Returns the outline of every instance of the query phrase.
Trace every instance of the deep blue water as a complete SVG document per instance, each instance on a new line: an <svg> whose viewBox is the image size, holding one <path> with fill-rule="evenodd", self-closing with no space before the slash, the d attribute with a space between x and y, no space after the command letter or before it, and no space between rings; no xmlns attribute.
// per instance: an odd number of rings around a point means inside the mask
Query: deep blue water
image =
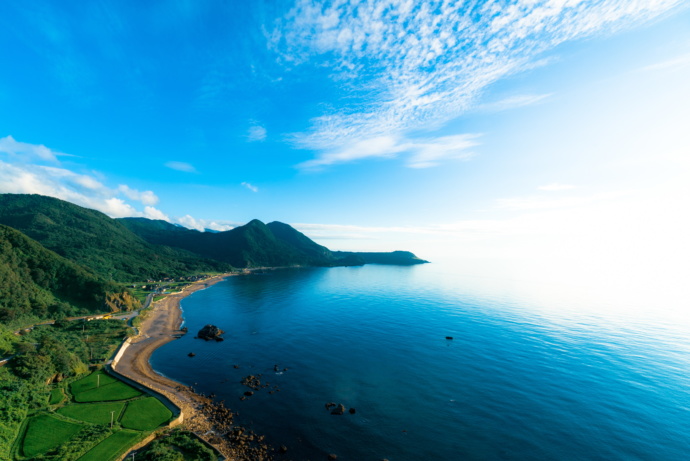
<svg viewBox="0 0 690 461"><path fill-rule="evenodd" d="M455 274L452 267L432 264L413 267L376 266L283 270L262 274L233 277L183 300L184 318L192 333L157 350L151 364L163 374L207 393L213 392L239 415L238 422L268 436L272 444L289 446L287 458L320 460L334 452L340 460L502 459L621 460L677 460L690 458L690 339L685 328L659 314L663 306L648 305L648 315L560 291L556 286ZM243 376L262 373L262 380L280 388L274 395L263 389L244 402L238 399L248 389L239 384ZM192 337L207 322L226 330L225 342L205 342ZM323 407L329 401L357 409L354 415L333 416ZM275 374L275 365L289 370Z"/></svg>

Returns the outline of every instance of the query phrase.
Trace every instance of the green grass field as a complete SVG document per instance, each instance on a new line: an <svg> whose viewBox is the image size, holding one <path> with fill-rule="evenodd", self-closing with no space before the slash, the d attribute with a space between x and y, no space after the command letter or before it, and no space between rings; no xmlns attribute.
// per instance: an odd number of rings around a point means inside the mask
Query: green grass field
<svg viewBox="0 0 690 461"><path fill-rule="evenodd" d="M22 452L25 457L33 457L43 453L68 441L82 428L82 425L63 421L46 414L40 414L33 417L29 420L22 444Z"/></svg>
<svg viewBox="0 0 690 461"><path fill-rule="evenodd" d="M118 380L102 371L95 371L85 377L70 384L70 392L74 395L97 388L98 385L103 386L112 383L119 382Z"/></svg>
<svg viewBox="0 0 690 461"><path fill-rule="evenodd" d="M125 402L114 402L112 403L80 404L70 405L62 408L57 411L59 414L81 421L108 426L111 422L111 417L117 422L125 405Z"/></svg>
<svg viewBox="0 0 690 461"><path fill-rule="evenodd" d="M86 377L71 384L70 389L76 401L81 403L124 400L142 395L140 391L106 374L101 371L97 371Z"/></svg>
<svg viewBox="0 0 690 461"><path fill-rule="evenodd" d="M158 400L152 397L136 400L129 402L121 421L122 426L131 429L145 431L149 431L155 429L169 420L172 416L172 412Z"/></svg>
<svg viewBox="0 0 690 461"><path fill-rule="evenodd" d="M125 429L116 432L101 442L81 457L78 461L108 461L116 459L126 451L130 447L146 435L140 432L130 431Z"/></svg>
<svg viewBox="0 0 690 461"><path fill-rule="evenodd" d="M60 403L64 400L65 396L64 391L60 388L56 388L51 390L49 401L49 405L56 405Z"/></svg>

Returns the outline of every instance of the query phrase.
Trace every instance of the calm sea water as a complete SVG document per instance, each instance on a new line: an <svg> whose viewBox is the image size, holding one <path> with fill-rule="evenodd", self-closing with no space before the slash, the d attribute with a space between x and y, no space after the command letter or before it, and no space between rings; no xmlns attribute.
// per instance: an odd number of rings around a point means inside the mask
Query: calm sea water
<svg viewBox="0 0 690 461"><path fill-rule="evenodd" d="M185 322L192 333L163 347L152 356L152 365L163 374L207 393L213 392L240 415L238 421L290 449L285 458L322 460L332 452L341 460L503 459L620 460L677 460L690 458L690 341L687 325L663 314L665 306L626 306L548 284L460 274L451 266L432 264L413 267L374 266L285 270L232 278L182 300ZM209 322L226 330L224 343L196 341L193 333ZM242 377L259 374L272 386L243 401ZM329 401L355 408L357 413L333 416L323 406Z"/></svg>

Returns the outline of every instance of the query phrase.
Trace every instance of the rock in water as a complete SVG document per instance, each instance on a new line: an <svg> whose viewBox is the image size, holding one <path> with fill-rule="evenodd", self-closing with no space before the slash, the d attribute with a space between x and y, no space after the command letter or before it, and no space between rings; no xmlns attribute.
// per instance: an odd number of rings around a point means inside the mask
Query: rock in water
<svg viewBox="0 0 690 461"><path fill-rule="evenodd" d="M331 411L331 414L334 415L342 415L345 413L346 409L344 405L342 404L339 405Z"/></svg>
<svg viewBox="0 0 690 461"><path fill-rule="evenodd" d="M201 329L198 333L197 337L206 340L219 340L220 336L224 331L217 327L213 325L208 324Z"/></svg>

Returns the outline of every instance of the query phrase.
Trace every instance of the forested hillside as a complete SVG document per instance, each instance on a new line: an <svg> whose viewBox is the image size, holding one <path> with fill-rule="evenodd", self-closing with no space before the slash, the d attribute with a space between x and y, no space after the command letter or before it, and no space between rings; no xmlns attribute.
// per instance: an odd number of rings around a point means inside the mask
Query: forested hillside
<svg viewBox="0 0 690 461"><path fill-rule="evenodd" d="M107 295L114 299L130 304L123 308L137 307L137 302L123 293L123 289L113 282L105 281L74 263L48 250L15 229L0 224L0 304L0 323L13 324L31 319L56 318L103 311L107 309L105 304Z"/></svg>
<svg viewBox="0 0 690 461"><path fill-rule="evenodd" d="M203 232L182 228L163 221L150 220L143 218L124 218L120 220L125 226L151 244L164 245L187 250L203 257L217 259L236 267L297 266L325 266L354 265L364 263L354 258L344 259L337 257L327 248L316 243L287 224L276 222L265 224L258 220L253 220L247 224L224 232Z"/></svg>
<svg viewBox="0 0 690 461"><path fill-rule="evenodd" d="M65 201L38 195L0 194L0 223L15 228L60 255L87 268L92 272L106 279L122 282L183 275L200 272L225 271L230 269L228 265L221 262L202 258L183 250L149 244L133 233L121 223L97 211L80 207Z"/></svg>

